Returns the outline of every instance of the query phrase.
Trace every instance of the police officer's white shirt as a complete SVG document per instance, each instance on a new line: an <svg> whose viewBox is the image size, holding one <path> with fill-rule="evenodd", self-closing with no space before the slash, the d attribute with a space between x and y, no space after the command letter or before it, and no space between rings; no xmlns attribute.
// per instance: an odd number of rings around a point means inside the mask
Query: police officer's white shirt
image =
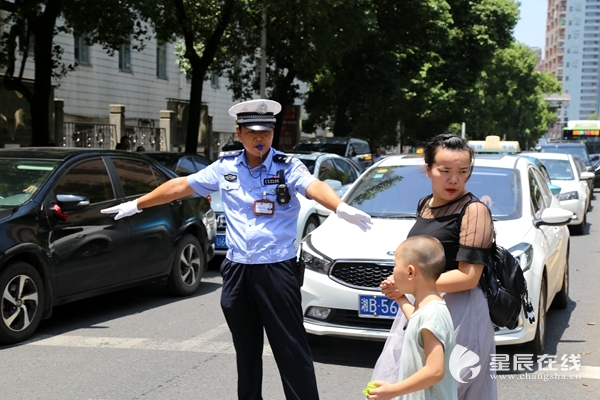
<svg viewBox="0 0 600 400"><path fill-rule="evenodd" d="M232 261L247 264L273 263L290 259L296 256L295 240L297 231L297 221L300 205L296 193L306 196L306 188L317 179L308 170L302 162L290 157L288 162L274 162L273 157L277 154L284 158L284 153L271 149L260 166L252 169L246 163L244 152L231 152L231 156L224 156L204 169L187 177L189 184L196 193L204 196L218 190L221 194L227 226L226 235L226 242L229 248L226 257ZM276 183L278 171L284 169L285 181L289 188L290 200L288 204L281 205L276 202ZM266 199L275 202L274 216L254 215L254 201L264 199L266 193Z"/></svg>

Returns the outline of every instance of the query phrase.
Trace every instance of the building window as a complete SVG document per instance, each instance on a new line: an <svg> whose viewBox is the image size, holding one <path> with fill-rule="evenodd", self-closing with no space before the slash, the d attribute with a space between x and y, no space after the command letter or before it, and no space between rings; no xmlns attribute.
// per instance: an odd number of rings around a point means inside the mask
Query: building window
<svg viewBox="0 0 600 400"><path fill-rule="evenodd" d="M166 42L161 44L157 44L156 67L156 73L158 78L167 79L167 46Z"/></svg>
<svg viewBox="0 0 600 400"><path fill-rule="evenodd" d="M119 46L119 68L121 71L125 71L130 72L131 70L131 45L130 43L126 43Z"/></svg>
<svg viewBox="0 0 600 400"><path fill-rule="evenodd" d="M211 87L216 89L217 88L219 87L219 76L217 73L213 72L212 71L210 75Z"/></svg>
<svg viewBox="0 0 600 400"><path fill-rule="evenodd" d="M89 65L90 63L89 47L86 42L84 37L74 37L74 56L75 60L78 64Z"/></svg>

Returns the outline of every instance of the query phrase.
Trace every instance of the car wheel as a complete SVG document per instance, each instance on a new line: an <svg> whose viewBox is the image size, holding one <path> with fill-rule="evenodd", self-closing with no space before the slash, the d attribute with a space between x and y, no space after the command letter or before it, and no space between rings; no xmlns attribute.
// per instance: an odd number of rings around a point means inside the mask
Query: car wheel
<svg viewBox="0 0 600 400"><path fill-rule="evenodd" d="M37 270L30 264L23 262L17 262L7 266L0 274L0 288L2 295L0 302L0 308L2 315L2 321L0 325L0 343L9 344L20 342L30 337L37 328L42 318L44 307L44 289L42 280Z"/></svg>
<svg viewBox="0 0 600 400"><path fill-rule="evenodd" d="M569 270L568 253L564 271L563 283L561 289L556 295L552 303L552 307L559 308L563 309L567 307L568 303L569 289Z"/></svg>
<svg viewBox="0 0 600 400"><path fill-rule="evenodd" d="M167 288L170 293L180 296L187 296L196 292L200 284L202 276L206 266L204 254L197 237L187 234L180 239L171 271L167 283Z"/></svg>
<svg viewBox="0 0 600 400"><path fill-rule="evenodd" d="M313 215L311 215L308 219L306 223L304 228L302 237L306 236L313 231L319 226L319 219Z"/></svg>
<svg viewBox="0 0 600 400"><path fill-rule="evenodd" d="M577 235L583 235L585 230L586 222L586 213L584 213L582 223L578 225L569 225L570 230L572 234Z"/></svg>
<svg viewBox="0 0 600 400"><path fill-rule="evenodd" d="M544 354L546 331L546 309L547 295L546 280L544 277L541 283L539 303L536 316L536 320L537 324L535 337L532 341L526 344L527 350L534 355L540 355Z"/></svg>

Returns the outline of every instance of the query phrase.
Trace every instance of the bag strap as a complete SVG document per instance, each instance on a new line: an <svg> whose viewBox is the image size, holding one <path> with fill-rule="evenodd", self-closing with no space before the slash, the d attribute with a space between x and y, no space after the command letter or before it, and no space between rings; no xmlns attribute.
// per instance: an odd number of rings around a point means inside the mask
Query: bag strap
<svg viewBox="0 0 600 400"><path fill-rule="evenodd" d="M485 275L493 272L494 265L492 260L494 255L497 250L496 238L495 229L493 231L492 243L489 249L490 253L489 252L488 262L489 266L484 264L484 267L482 273L479 280L480 286L484 294L485 294L489 291L489 287L485 278ZM459 215L458 226L458 233L460 238L460 233L462 226L462 221L467 208L470 204L475 203L481 203L480 200L473 196L470 201L465 204L462 209ZM488 208L488 212L491 213Z"/></svg>

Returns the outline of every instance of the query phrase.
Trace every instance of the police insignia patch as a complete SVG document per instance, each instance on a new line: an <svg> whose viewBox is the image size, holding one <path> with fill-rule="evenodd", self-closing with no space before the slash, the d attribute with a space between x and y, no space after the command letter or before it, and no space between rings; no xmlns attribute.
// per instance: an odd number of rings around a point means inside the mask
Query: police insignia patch
<svg viewBox="0 0 600 400"><path fill-rule="evenodd" d="M274 162L283 163L289 163L292 159L292 157L284 154L277 154L273 156L273 160Z"/></svg>
<svg viewBox="0 0 600 400"><path fill-rule="evenodd" d="M237 175L229 174L225 175L224 174L224 179L227 181L231 182L236 180L237 179Z"/></svg>
<svg viewBox="0 0 600 400"><path fill-rule="evenodd" d="M264 102L260 102L257 107L256 112L260 114L264 114L268 111L268 107L266 103Z"/></svg>

